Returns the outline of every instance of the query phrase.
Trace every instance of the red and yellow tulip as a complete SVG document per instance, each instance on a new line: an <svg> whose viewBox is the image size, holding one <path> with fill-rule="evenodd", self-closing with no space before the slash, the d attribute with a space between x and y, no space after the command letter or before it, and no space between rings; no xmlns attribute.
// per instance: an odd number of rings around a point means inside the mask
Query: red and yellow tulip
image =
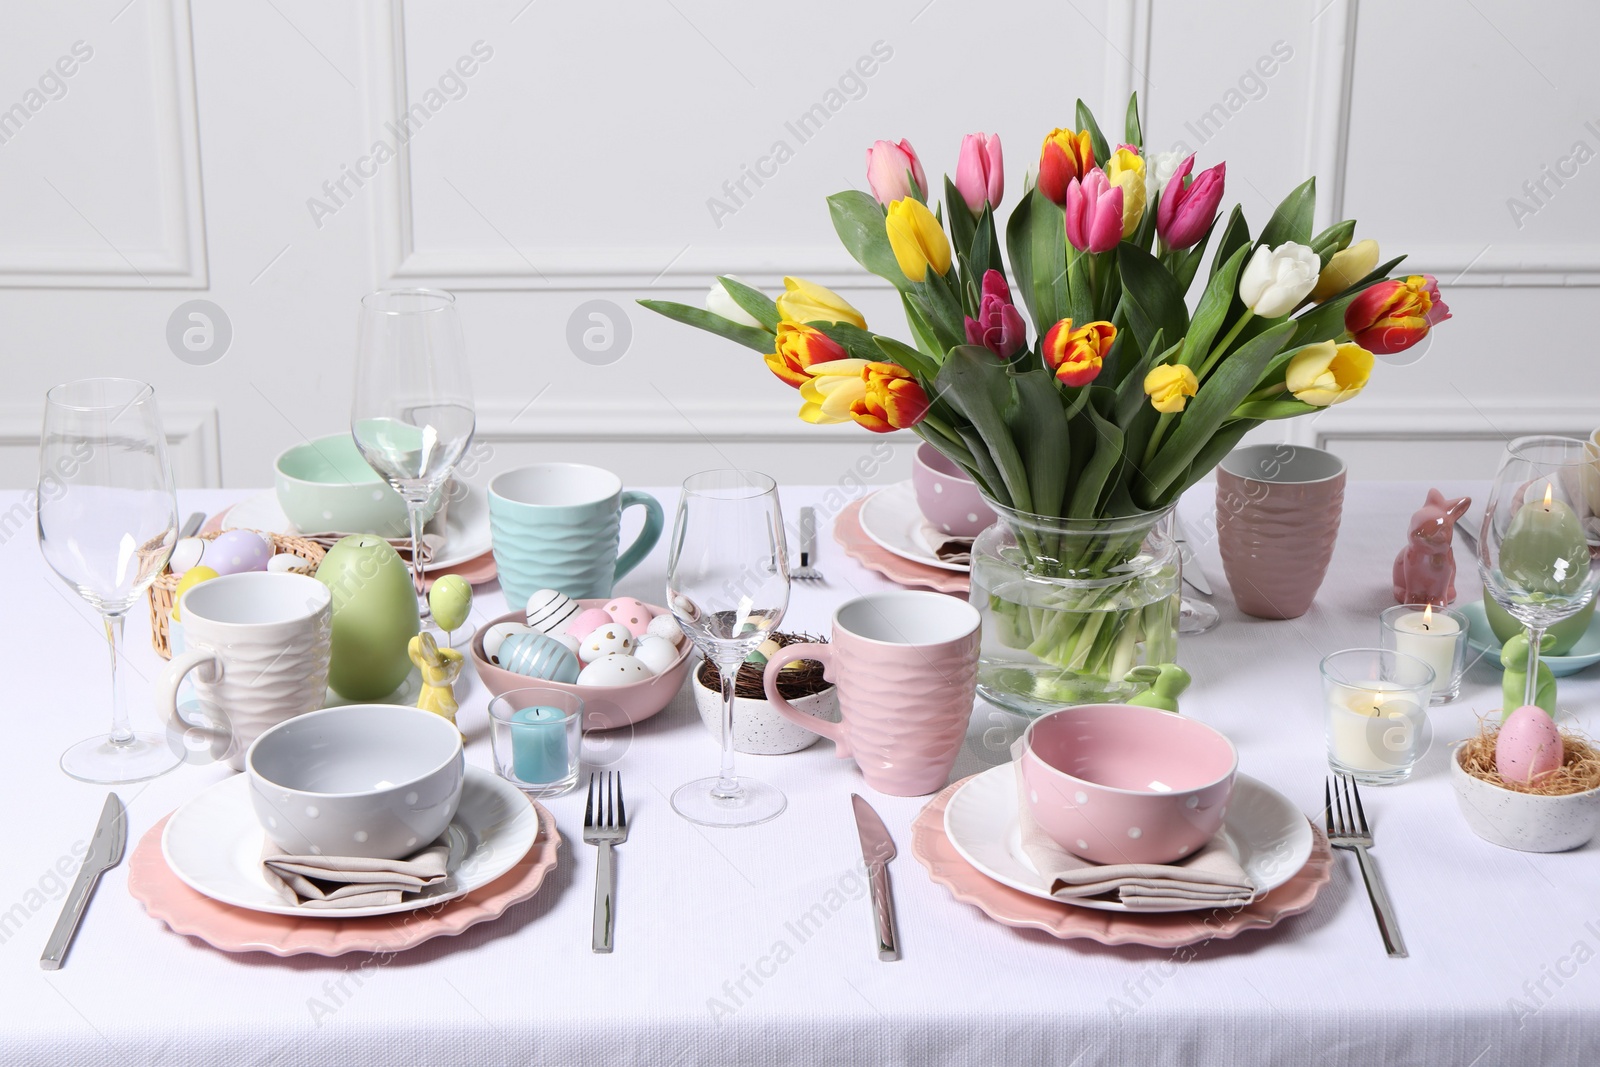
<svg viewBox="0 0 1600 1067"><path fill-rule="evenodd" d="M785 321L778 324L775 340L775 351L764 357L766 364L777 377L794 387L801 388L813 375L820 364L845 360L846 354L844 348L814 327Z"/></svg>
<svg viewBox="0 0 1600 1067"><path fill-rule="evenodd" d="M1068 185L1075 178L1082 178L1096 163L1091 137L1087 130L1077 131L1057 128L1052 130L1043 141L1038 174L1038 190L1057 205L1065 204Z"/></svg>
<svg viewBox="0 0 1600 1067"><path fill-rule="evenodd" d="M798 416L805 421L816 424L828 424L852 421L874 432L888 432L912 427L928 413L929 401L925 391L910 373L896 364L850 358L827 362L813 367L813 375L800 387L803 404Z"/></svg>
<svg viewBox="0 0 1600 1067"><path fill-rule="evenodd" d="M1357 344L1373 353L1390 354L1405 350L1421 340L1434 325L1451 317L1448 307L1443 301L1435 278L1431 275L1412 275L1402 279L1389 279L1370 286L1353 299L1345 312L1345 326Z"/></svg>
<svg viewBox="0 0 1600 1067"><path fill-rule="evenodd" d="M1058 321L1047 332L1041 344L1042 357L1045 364L1063 384L1074 387L1086 385L1097 377L1116 336L1117 328L1107 321L1092 322L1075 329L1071 318Z"/></svg>

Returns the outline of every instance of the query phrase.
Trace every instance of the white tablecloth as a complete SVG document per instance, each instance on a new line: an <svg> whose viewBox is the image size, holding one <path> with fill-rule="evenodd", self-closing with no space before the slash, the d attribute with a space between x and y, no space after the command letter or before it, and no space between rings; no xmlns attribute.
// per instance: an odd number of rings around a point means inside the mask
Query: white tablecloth
<svg viewBox="0 0 1600 1067"><path fill-rule="evenodd" d="M1270 930L1201 946L1187 963L1170 952L1067 941L999 926L934 884L910 853L910 823L925 801L874 794L825 741L796 756L740 758L742 768L783 788L790 808L778 821L749 831L704 831L675 816L665 799L680 782L714 771L717 751L685 698L620 741L633 833L621 850L616 954L589 952L595 850L581 843L582 795L547 801L565 837L558 868L538 895L503 918L390 959L230 955L170 932L126 893L126 866L106 874L63 970L43 973L35 962L107 790L69 780L55 766L61 749L107 724L104 645L96 619L44 566L27 522L0 547L6 610L6 742L0 749L6 832L0 882L0 1063L76 1065L277 1064L917 1064L1588 1064L1600 1061L1600 845L1563 855L1518 854L1480 842L1462 822L1446 776L1447 746L1497 704L1499 674L1482 663L1470 672L1461 700L1432 713L1437 740L1411 783L1366 793L1381 865L1412 955L1386 959L1352 856L1337 853L1334 878L1311 911ZM1211 538L1211 490L1199 486L1183 505L1223 616L1216 631L1181 641L1180 660L1195 677L1183 711L1226 730L1240 748L1242 769L1283 791L1309 814L1320 810L1325 769L1316 663L1328 650L1376 643L1378 611L1390 602L1390 565L1424 485L1351 485L1334 564L1310 615L1288 623L1247 619L1234 610ZM877 961L848 794L861 790L883 816L902 850L892 868L905 959ZM853 563L823 534L820 561L827 585L796 584L786 628L825 630L833 604L888 583ZM130 848L163 815L228 772L199 765L120 791L130 808ZM1018 721L979 704L956 777L1002 760ZM150 693L160 667L141 616L130 625L125 663L135 718L151 726ZM1600 727L1600 671L1562 682L1562 700L1593 733ZM488 766L483 689L474 683L460 713L472 761ZM665 558L659 548L618 590L659 603ZM825 520L842 498L799 487L782 490L786 508L817 502ZM241 492L181 493L183 510L217 510ZM802 940L789 923L821 902L830 917ZM478 620L505 610L494 586L479 590ZM1469 563L1462 599L1478 596Z"/></svg>

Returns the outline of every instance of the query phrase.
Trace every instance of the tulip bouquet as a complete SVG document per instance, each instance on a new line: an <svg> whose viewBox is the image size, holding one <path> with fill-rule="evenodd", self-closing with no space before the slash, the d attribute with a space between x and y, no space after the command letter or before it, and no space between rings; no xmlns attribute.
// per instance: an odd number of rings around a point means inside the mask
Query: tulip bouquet
<svg viewBox="0 0 1600 1067"><path fill-rule="evenodd" d="M1354 241L1355 221L1345 220L1313 234L1314 178L1291 191L1254 237L1239 206L1222 217L1226 164L1194 174L1194 156L1145 153L1135 98L1128 106L1124 142L1113 146L1080 100L1075 130L1055 129L1043 141L1036 176L1004 224L1004 256L996 216L1005 188L999 137L970 134L961 146L955 179L945 178L942 209L933 202L920 159L907 141L876 143L867 153L868 192L851 190L828 197L834 229L857 263L895 286L904 308L910 343L869 330L862 315L834 292L792 277L776 300L730 276L717 279L706 309L647 299L643 306L760 351L774 373L801 393L800 418L816 423L853 421L873 431L911 428L968 472L1010 525L1006 550L1029 588L1057 582L1052 592L1013 597L981 578L975 549L973 601L993 612L991 634L1030 657L1028 685L1042 698L1071 700L1085 679L1116 692L1136 664L1171 660L1175 571L1169 595L1130 603L1115 579L1135 568L1153 523L1254 427L1347 401L1362 391L1379 355L1407 349L1449 314L1431 275L1389 276L1401 259L1381 263L1375 240Z"/></svg>

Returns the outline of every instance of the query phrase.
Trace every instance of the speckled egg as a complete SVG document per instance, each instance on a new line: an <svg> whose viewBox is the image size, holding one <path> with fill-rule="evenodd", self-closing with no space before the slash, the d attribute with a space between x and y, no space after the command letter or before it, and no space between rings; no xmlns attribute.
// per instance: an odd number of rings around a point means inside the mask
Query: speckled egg
<svg viewBox="0 0 1600 1067"><path fill-rule="evenodd" d="M490 626L485 632L483 639L483 650L485 658L492 663L499 663L498 656L503 642L513 634L538 632L523 624L512 622L502 622Z"/></svg>
<svg viewBox="0 0 1600 1067"><path fill-rule="evenodd" d="M636 645L633 635L620 623L611 622L595 629L583 638L578 653L579 659L585 663L593 662L609 655L632 655Z"/></svg>
<svg viewBox="0 0 1600 1067"><path fill-rule="evenodd" d="M571 633L583 639L599 628L613 624L614 620L601 609L597 608L588 608L581 611L572 617L561 631Z"/></svg>
<svg viewBox="0 0 1600 1067"><path fill-rule="evenodd" d="M581 611L581 607L571 598L553 589L541 589L531 595L526 606L526 619L529 626L541 633L561 633L568 622Z"/></svg>
<svg viewBox="0 0 1600 1067"><path fill-rule="evenodd" d="M647 634L652 617L649 607L635 598L622 597L613 600L605 605L604 610L612 620L625 626L636 639Z"/></svg>
<svg viewBox="0 0 1600 1067"><path fill-rule="evenodd" d="M294 573L298 572L310 574L315 566L308 560L292 553L280 553L272 556L268 561L266 570L273 573Z"/></svg>
<svg viewBox="0 0 1600 1067"><path fill-rule="evenodd" d="M186 537L178 540L174 547L169 560L169 569L172 574L180 576L201 562L205 547L205 541L197 537Z"/></svg>
<svg viewBox="0 0 1600 1067"><path fill-rule="evenodd" d="M685 635L675 617L670 614L662 614L650 620L647 629L647 635L666 639L676 646L681 645Z"/></svg>
<svg viewBox="0 0 1600 1067"><path fill-rule="evenodd" d="M612 654L596 660L584 667L577 679L577 684L587 686L617 686L631 684L649 679L652 674L646 665L633 656L622 654Z"/></svg>
<svg viewBox="0 0 1600 1067"><path fill-rule="evenodd" d="M500 666L515 673L538 679L571 685L578 680L580 672L579 662L566 647L548 635L532 631L512 635L506 638L499 650Z"/></svg>
<svg viewBox="0 0 1600 1067"><path fill-rule="evenodd" d="M642 663L654 674L660 674L669 669L679 656L679 648L665 638L647 635L639 640L633 654Z"/></svg>
<svg viewBox="0 0 1600 1067"><path fill-rule="evenodd" d="M1503 779L1521 784L1532 784L1561 767L1564 759L1564 747L1559 731L1548 713L1533 704L1517 708L1502 724L1496 744L1496 768Z"/></svg>
<svg viewBox="0 0 1600 1067"><path fill-rule="evenodd" d="M204 552L204 562L220 575L226 575L265 570L272 555L272 548L254 531L243 529L225 531L214 539Z"/></svg>

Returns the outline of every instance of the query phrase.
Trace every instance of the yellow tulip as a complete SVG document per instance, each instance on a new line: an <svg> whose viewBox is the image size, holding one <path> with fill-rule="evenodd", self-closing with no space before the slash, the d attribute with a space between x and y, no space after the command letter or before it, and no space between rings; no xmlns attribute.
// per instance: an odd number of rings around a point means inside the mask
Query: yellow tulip
<svg viewBox="0 0 1600 1067"><path fill-rule="evenodd" d="M813 322L836 323L847 323L862 329L866 328L866 321L859 311L837 294L827 288L800 278L786 277L782 280L786 291L777 298L776 303L780 316L787 321L804 324Z"/></svg>
<svg viewBox="0 0 1600 1067"><path fill-rule="evenodd" d="M802 420L816 424L829 424L849 421L854 403L866 395L866 385L861 372L869 362L855 357L828 361L814 365L808 370L812 376L799 387L803 403L798 415Z"/></svg>
<svg viewBox="0 0 1600 1067"><path fill-rule="evenodd" d="M1153 368L1144 379L1144 390L1151 400L1152 405L1158 412L1173 413L1184 411L1188 398L1196 395L1199 385L1196 375L1189 367L1182 365L1164 365Z"/></svg>
<svg viewBox="0 0 1600 1067"><path fill-rule="evenodd" d="M1359 394L1367 383L1375 361L1372 353L1352 342L1338 344L1331 340L1308 346L1290 359L1286 375L1286 386L1302 402L1318 407L1326 407L1346 401Z"/></svg>
<svg viewBox="0 0 1600 1067"><path fill-rule="evenodd" d="M1327 300L1362 279L1376 267L1380 255L1378 243L1371 239L1364 239L1334 254L1319 274L1317 282L1310 295L1312 300L1319 303Z"/></svg>
<svg viewBox="0 0 1600 1067"><path fill-rule="evenodd" d="M1129 238L1138 226L1146 205L1145 162L1136 152L1126 147L1121 147L1114 152L1104 169L1111 186L1123 188L1123 239Z"/></svg>
<svg viewBox="0 0 1600 1067"><path fill-rule="evenodd" d="M887 209L886 230L891 247L902 273L913 282L924 282L930 265L941 276L949 272L951 265L951 246L937 219L925 205L913 198L907 197L891 203Z"/></svg>

